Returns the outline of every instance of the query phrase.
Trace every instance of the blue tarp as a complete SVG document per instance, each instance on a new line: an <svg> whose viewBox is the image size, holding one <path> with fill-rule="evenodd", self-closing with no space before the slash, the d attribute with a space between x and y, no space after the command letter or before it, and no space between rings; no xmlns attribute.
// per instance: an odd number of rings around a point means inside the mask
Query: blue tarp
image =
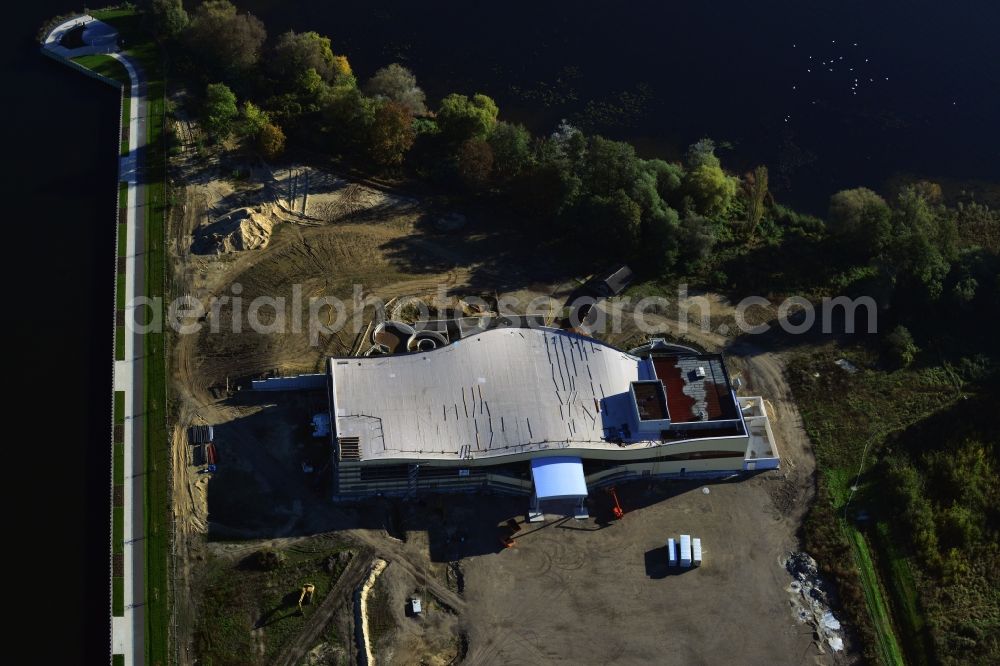
<svg viewBox="0 0 1000 666"><path fill-rule="evenodd" d="M577 498L587 496L587 490L581 458L575 457L563 457L554 457L536 458L531 460L531 467L535 490L535 496L539 499Z"/></svg>

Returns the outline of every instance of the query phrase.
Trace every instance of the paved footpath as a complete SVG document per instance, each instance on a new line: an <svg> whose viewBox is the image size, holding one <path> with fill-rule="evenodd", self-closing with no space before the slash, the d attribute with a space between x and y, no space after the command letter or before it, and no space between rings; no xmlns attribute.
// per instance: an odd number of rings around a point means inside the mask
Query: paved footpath
<svg viewBox="0 0 1000 666"><path fill-rule="evenodd" d="M145 567L144 518L145 439L144 348L142 333L128 326L124 342L124 361L114 361L114 390L125 392L124 437L124 617L112 617L112 653L124 655L127 666L143 664L145 654L144 571ZM117 52L117 33L114 28L86 14L69 20L54 28L46 38L42 48L64 59L103 52L119 61L128 72L131 81L128 153L120 158L119 181L127 183L126 214L127 253L125 264L126 322L134 321L135 302L145 296L145 215L146 189L143 179L140 159L147 140L146 121L148 109L145 80L138 66L126 56ZM85 46L73 50L58 44L63 35L80 25L86 25L83 35Z"/></svg>

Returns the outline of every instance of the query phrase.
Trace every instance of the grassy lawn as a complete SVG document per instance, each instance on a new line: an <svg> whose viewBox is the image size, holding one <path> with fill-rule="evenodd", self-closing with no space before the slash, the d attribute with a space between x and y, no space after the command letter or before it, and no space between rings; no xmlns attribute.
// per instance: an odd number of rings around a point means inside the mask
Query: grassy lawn
<svg viewBox="0 0 1000 666"><path fill-rule="evenodd" d="M110 56L102 54L96 54L77 57L71 60L99 74L123 84L127 86L130 81L127 71L123 65L115 59Z"/></svg>
<svg viewBox="0 0 1000 666"><path fill-rule="evenodd" d="M124 655L116 654L112 656L112 666L124 666L125 662Z"/></svg>
<svg viewBox="0 0 1000 666"><path fill-rule="evenodd" d="M271 663L283 647L302 630L308 617L327 594L342 573L345 563L335 560L332 571L327 570L327 559L344 549L338 543L327 541L301 543L282 552L285 561L272 571L262 571L244 563L218 559L209 560L202 588L201 612L195 634L195 644L199 663L226 663L259 664ZM311 604L304 607L305 616L299 615L297 605L301 587L305 583L315 584L315 591ZM327 633L326 640L336 640L335 634ZM250 634L255 627L260 629L260 635Z"/></svg>
<svg viewBox="0 0 1000 666"><path fill-rule="evenodd" d="M116 424L120 424L124 423L125 401L125 395L124 391L116 391L114 397L114 421Z"/></svg>
<svg viewBox="0 0 1000 666"><path fill-rule="evenodd" d="M124 483L124 445L121 443L114 443L113 462L113 468L114 486L122 486Z"/></svg>
<svg viewBox="0 0 1000 666"><path fill-rule="evenodd" d="M875 369L875 358L862 350L827 350L797 358L790 366L789 378L821 471L822 501L829 504L814 510L825 511L826 520L838 521L840 528L819 531L814 524L807 528L807 539L814 556L836 576L850 621L856 624L872 649L871 657L886 665L904 664L898 632L909 641L924 621L913 595L912 576L907 584L908 567L892 550L883 549L883 538L872 544L856 526L852 518L860 512L877 514L882 502L878 480L866 475L880 458L887 437L951 405L960 397L946 371L936 368L890 371ZM846 357L862 370L852 375L834 365L835 359ZM838 553L851 556L855 566L838 572L834 559ZM851 589L860 589L859 599L850 594Z"/></svg>
<svg viewBox="0 0 1000 666"><path fill-rule="evenodd" d="M115 576L112 581L112 614L116 617L124 617L124 578Z"/></svg>
<svg viewBox="0 0 1000 666"><path fill-rule="evenodd" d="M116 326L115 333L115 360L125 360L125 340L126 328L123 326Z"/></svg>
<svg viewBox="0 0 1000 666"><path fill-rule="evenodd" d="M920 666L930 663L929 656L932 652L927 635L927 622L921 609L915 580L908 560L901 554L891 538L890 526L887 522L879 521L872 532L870 541L878 555L879 569L883 574L893 610L908 662Z"/></svg>
<svg viewBox="0 0 1000 666"><path fill-rule="evenodd" d="M131 97L126 90L122 100L122 132L129 132L131 109ZM129 152L129 142L125 141L120 141L120 155L125 157ZM121 200L124 201L124 196Z"/></svg>
<svg viewBox="0 0 1000 666"><path fill-rule="evenodd" d="M892 616L881 587L878 575L864 536L861 532L846 522L844 527L853 549L855 563L860 573L868 609L878 641L878 652L881 663L891 666L902 666L904 662L901 650L893 629Z"/></svg>

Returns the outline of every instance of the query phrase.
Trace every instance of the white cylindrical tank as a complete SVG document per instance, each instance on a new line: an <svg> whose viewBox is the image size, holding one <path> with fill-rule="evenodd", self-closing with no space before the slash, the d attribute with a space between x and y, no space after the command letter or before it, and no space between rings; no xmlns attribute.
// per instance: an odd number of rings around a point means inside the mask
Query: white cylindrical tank
<svg viewBox="0 0 1000 666"><path fill-rule="evenodd" d="M668 566L677 566L677 552L675 540L673 537L667 539L668 559Z"/></svg>

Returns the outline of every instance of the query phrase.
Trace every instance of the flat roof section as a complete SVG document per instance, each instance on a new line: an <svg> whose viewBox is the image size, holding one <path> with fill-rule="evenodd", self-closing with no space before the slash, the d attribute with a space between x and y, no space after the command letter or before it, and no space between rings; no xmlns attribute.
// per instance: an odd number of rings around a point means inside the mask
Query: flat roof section
<svg viewBox="0 0 1000 666"><path fill-rule="evenodd" d="M631 388L635 396L639 419L645 421L669 419L663 384L658 381L638 381L631 384Z"/></svg>
<svg viewBox="0 0 1000 666"><path fill-rule="evenodd" d="M612 396L628 396L630 383L639 379L639 366L643 361L593 339L553 329L491 329L432 351L401 355L331 359L329 368L333 374L335 429L338 437L358 437L360 461L400 458L476 458L547 449L565 443L583 447L618 448L605 440L604 407Z"/></svg>

